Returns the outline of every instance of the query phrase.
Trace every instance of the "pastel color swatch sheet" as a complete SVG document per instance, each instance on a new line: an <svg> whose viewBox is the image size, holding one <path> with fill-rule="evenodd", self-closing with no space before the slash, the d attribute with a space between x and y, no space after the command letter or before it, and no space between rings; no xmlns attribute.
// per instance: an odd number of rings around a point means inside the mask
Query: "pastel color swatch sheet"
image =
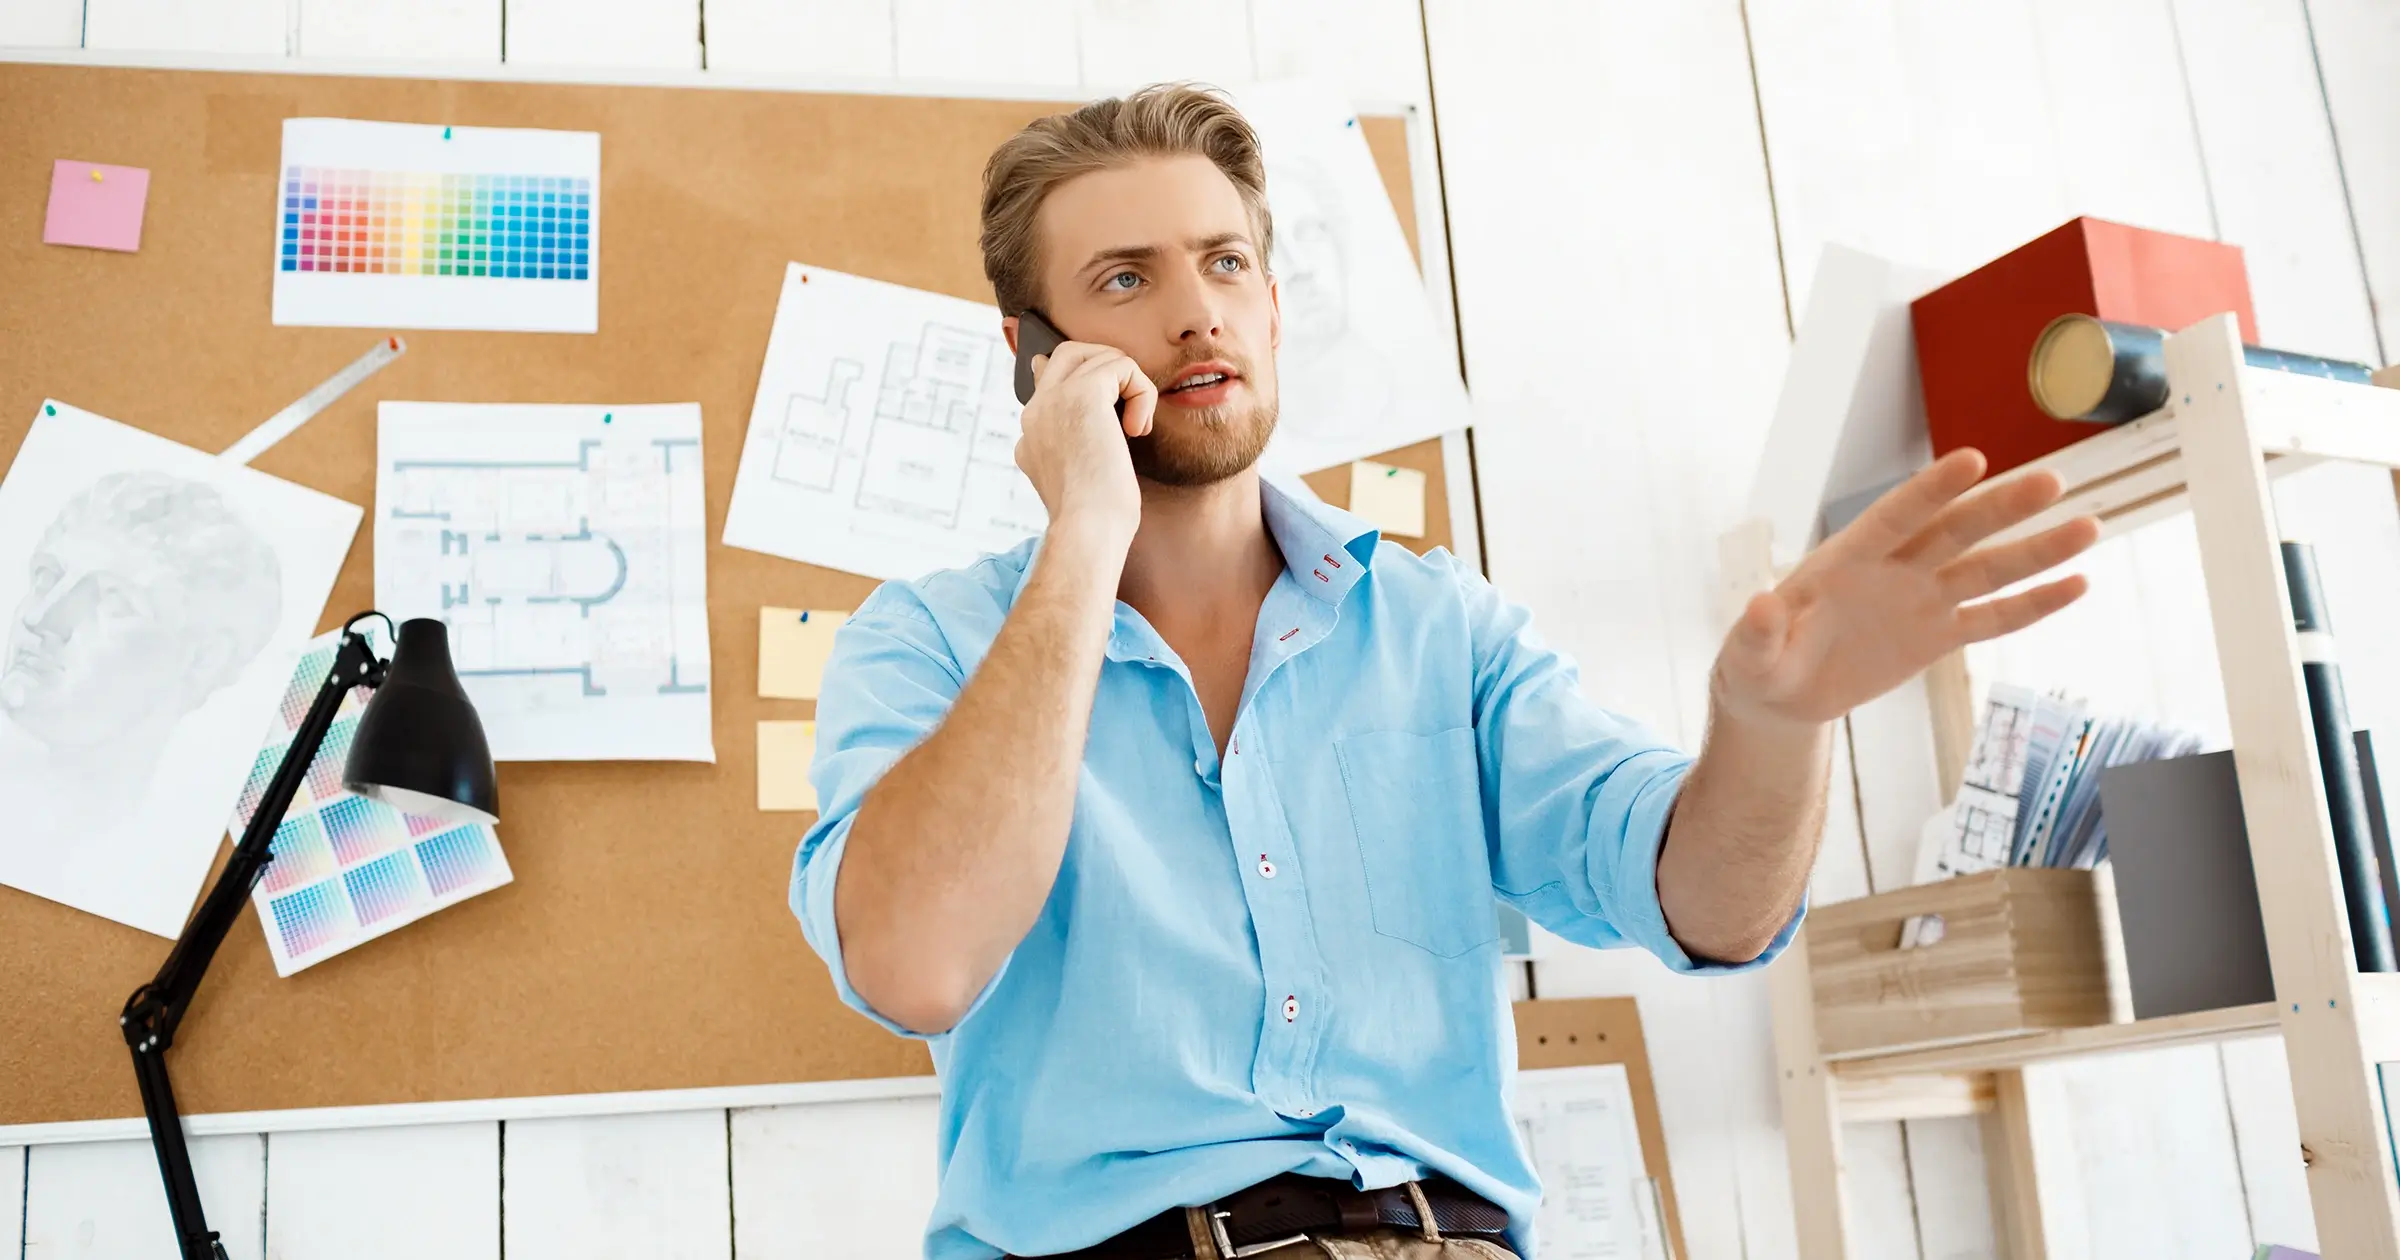
<svg viewBox="0 0 2400 1260"><path fill-rule="evenodd" d="M43 243L127 252L139 251L150 172L142 168L58 159L54 167L43 233Z"/></svg>
<svg viewBox="0 0 2400 1260"><path fill-rule="evenodd" d="M820 805L809 773L815 750L815 725L814 721L762 720L757 725L758 808L763 812L816 811Z"/></svg>
<svg viewBox="0 0 2400 1260"><path fill-rule="evenodd" d="M278 973L284 977L459 901L508 883L513 877L492 826L419 817L347 791L340 780L352 740L371 693L358 688L344 700L273 840L273 857L252 894ZM339 632L319 636L304 653L239 800L231 828L237 840L254 813L334 661Z"/></svg>
<svg viewBox="0 0 2400 1260"><path fill-rule="evenodd" d="M287 119L284 128L275 253L275 324L524 331L596 332L598 315L599 141L597 133L436 126L329 119Z"/></svg>
<svg viewBox="0 0 2400 1260"><path fill-rule="evenodd" d="M1401 537L1423 537L1426 529L1426 476L1422 471L1363 460L1352 462L1348 511L1376 526L1382 534Z"/></svg>

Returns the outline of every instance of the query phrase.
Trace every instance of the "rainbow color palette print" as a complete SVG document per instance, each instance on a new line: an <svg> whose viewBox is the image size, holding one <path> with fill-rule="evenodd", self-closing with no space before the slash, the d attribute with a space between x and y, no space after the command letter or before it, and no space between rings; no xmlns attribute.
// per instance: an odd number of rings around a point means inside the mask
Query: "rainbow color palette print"
<svg viewBox="0 0 2400 1260"><path fill-rule="evenodd" d="M492 827L409 815L346 790L340 780L353 735L371 692L356 689L346 698L273 839L273 858L251 894L279 975L286 976L456 902L511 882L512 874ZM319 636L304 651L238 802L231 829L237 839L248 823L332 665L339 632Z"/></svg>
<svg viewBox="0 0 2400 1260"><path fill-rule="evenodd" d="M285 119L275 228L273 317L275 324L505 331L596 332L598 323L600 139L597 133L439 126L316 118Z"/></svg>

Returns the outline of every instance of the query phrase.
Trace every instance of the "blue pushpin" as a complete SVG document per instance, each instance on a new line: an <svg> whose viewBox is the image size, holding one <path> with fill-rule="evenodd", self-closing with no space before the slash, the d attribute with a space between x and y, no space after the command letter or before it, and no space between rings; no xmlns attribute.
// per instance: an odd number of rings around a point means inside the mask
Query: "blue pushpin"
<svg viewBox="0 0 2400 1260"><path fill-rule="evenodd" d="M804 624L809 620L809 612L806 610L801 610L799 616L800 622Z"/></svg>
<svg viewBox="0 0 2400 1260"><path fill-rule="evenodd" d="M443 138L447 141L452 138L452 128L445 125Z"/></svg>

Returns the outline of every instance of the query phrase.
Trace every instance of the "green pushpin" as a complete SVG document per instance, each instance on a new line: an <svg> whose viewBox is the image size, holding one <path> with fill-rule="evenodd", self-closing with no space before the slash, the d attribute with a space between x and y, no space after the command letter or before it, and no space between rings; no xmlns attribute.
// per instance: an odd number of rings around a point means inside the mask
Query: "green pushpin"
<svg viewBox="0 0 2400 1260"><path fill-rule="evenodd" d="M57 413L55 405L45 403L44 411L45 415L54 417Z"/></svg>
<svg viewBox="0 0 2400 1260"><path fill-rule="evenodd" d="M613 413L604 413L603 420L603 424L613 423Z"/></svg>

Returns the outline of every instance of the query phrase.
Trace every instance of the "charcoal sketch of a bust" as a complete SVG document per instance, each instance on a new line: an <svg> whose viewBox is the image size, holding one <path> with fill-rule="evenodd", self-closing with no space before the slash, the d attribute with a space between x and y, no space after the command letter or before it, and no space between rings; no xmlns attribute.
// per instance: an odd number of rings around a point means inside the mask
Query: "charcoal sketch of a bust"
<svg viewBox="0 0 2400 1260"><path fill-rule="evenodd" d="M281 565L276 551L205 483L143 470L106 475L69 499L32 548L25 592L6 627L5 657L0 659L0 716L50 749L52 768L80 780L79 787L144 785L178 723L242 673L269 641L281 615Z"/></svg>

